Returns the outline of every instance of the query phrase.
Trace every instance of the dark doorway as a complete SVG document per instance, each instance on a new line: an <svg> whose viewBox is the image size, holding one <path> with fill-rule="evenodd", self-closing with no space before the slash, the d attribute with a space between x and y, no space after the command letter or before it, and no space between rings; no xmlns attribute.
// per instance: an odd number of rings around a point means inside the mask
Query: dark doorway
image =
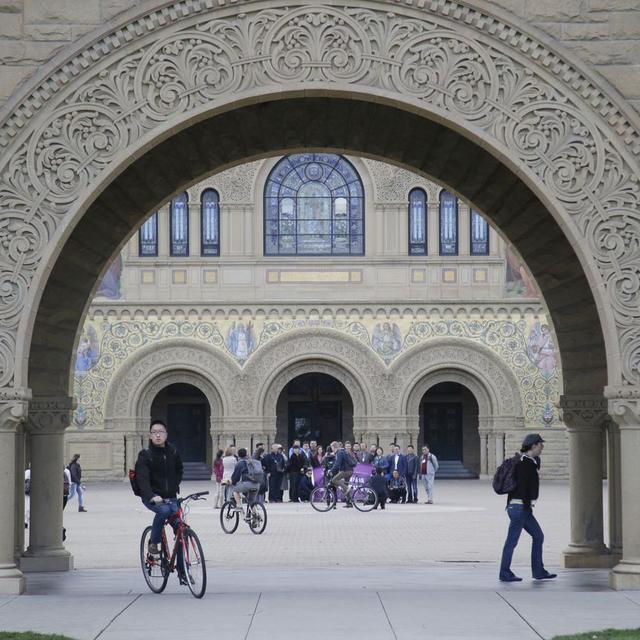
<svg viewBox="0 0 640 640"><path fill-rule="evenodd" d="M277 406L277 422L278 428L277 439L289 445L297 438L304 442L314 440L325 446L334 440L353 439L353 406L350 395L341 382L329 375L318 373L310 373L299 376L291 381L281 393Z"/></svg>
<svg viewBox="0 0 640 640"><path fill-rule="evenodd" d="M478 406L474 396L466 387L457 383L445 382L436 385L427 391L423 397L420 406L420 445L427 443L440 462L438 478L473 478L478 477L480 465L480 445L478 429Z"/></svg>
<svg viewBox="0 0 640 640"><path fill-rule="evenodd" d="M151 411L152 417L159 418L167 423L169 435L169 440L179 451L185 466L184 480L211 479L211 452L209 426L210 422L210 407L204 394L196 387L189 384L177 383L168 386L158 393L152 404Z"/></svg>

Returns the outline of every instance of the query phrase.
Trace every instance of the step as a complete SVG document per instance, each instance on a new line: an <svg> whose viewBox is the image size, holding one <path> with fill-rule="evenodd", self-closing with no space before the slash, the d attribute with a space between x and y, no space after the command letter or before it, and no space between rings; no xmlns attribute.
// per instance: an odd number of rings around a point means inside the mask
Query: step
<svg viewBox="0 0 640 640"><path fill-rule="evenodd" d="M211 480L211 466L203 462L184 462L183 465L184 470L183 475L183 480Z"/></svg>
<svg viewBox="0 0 640 640"><path fill-rule="evenodd" d="M461 460L440 460L438 470L436 474L436 479L475 479L479 476L474 472L466 468Z"/></svg>

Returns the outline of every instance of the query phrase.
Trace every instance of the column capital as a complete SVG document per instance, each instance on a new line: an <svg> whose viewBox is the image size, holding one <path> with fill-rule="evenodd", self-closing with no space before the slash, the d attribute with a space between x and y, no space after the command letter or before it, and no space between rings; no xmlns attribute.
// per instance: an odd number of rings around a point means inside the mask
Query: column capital
<svg viewBox="0 0 640 640"><path fill-rule="evenodd" d="M28 409L28 402L31 396L30 390L19 388L0 388L0 431L9 432L17 432L26 420Z"/></svg>
<svg viewBox="0 0 640 640"><path fill-rule="evenodd" d="M29 411L27 427L31 433L52 433L63 432L71 423L73 411L76 406L75 398L67 396L38 396L29 402Z"/></svg>
<svg viewBox="0 0 640 640"><path fill-rule="evenodd" d="M598 394L587 394L583 395L563 395L560 399L559 406L562 411L562 418L569 431L598 431L603 429L609 418L608 411L608 406L606 398Z"/></svg>
<svg viewBox="0 0 640 640"><path fill-rule="evenodd" d="M609 386L605 388L605 395L609 399L608 403L609 413L615 422L623 429L640 429L640 387L632 386Z"/></svg>

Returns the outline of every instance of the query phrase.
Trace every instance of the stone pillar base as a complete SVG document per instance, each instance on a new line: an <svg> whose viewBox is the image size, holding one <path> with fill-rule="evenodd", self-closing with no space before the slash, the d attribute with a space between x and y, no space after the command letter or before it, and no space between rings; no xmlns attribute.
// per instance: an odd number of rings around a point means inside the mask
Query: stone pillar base
<svg viewBox="0 0 640 640"><path fill-rule="evenodd" d="M43 572L69 571L73 569L73 556L66 550L41 552L31 555L28 550L20 559L20 568L24 573Z"/></svg>
<svg viewBox="0 0 640 640"><path fill-rule="evenodd" d="M634 564L626 562L621 562L612 569L609 581L611 588L618 590L640 590L640 564Z"/></svg>
<svg viewBox="0 0 640 640"><path fill-rule="evenodd" d="M26 579L20 570L15 567L10 568L0 568L0 595L19 595L25 592L26 588Z"/></svg>
<svg viewBox="0 0 640 640"><path fill-rule="evenodd" d="M610 568L614 566L618 560L617 557L611 554L606 547L598 549L591 547L585 547L570 545L564 552L564 568Z"/></svg>

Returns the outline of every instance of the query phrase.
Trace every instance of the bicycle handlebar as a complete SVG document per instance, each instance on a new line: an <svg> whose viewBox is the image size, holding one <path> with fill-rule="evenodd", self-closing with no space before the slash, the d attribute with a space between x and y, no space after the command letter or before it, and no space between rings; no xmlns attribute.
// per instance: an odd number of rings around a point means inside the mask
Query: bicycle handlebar
<svg viewBox="0 0 640 640"><path fill-rule="evenodd" d="M209 495L210 491L202 491L204 492L199 492L191 494L187 496L175 499L179 506L184 502L190 500L196 500L205 499L201 496ZM169 502L174 499L165 499L165 502Z"/></svg>

